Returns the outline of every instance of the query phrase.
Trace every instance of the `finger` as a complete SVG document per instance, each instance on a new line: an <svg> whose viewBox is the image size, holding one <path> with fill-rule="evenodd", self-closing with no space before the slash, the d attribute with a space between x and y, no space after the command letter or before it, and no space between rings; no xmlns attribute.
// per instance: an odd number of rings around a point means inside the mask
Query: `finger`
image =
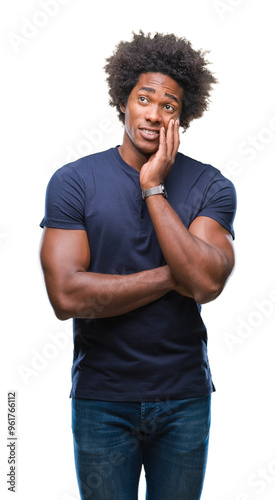
<svg viewBox="0 0 275 500"><path fill-rule="evenodd" d="M159 141L159 148L157 153L166 155L167 142L166 141L165 128L163 127L162 126L160 130Z"/></svg>
<svg viewBox="0 0 275 500"><path fill-rule="evenodd" d="M166 140L165 127L161 127L160 132L160 144L166 144Z"/></svg>
<svg viewBox="0 0 275 500"><path fill-rule="evenodd" d="M174 147L174 137L175 121L172 119L171 119L168 125L167 132L167 156L170 157L172 156Z"/></svg>
<svg viewBox="0 0 275 500"><path fill-rule="evenodd" d="M174 130L174 144L173 153L173 157L175 157L179 147L180 143L179 126L180 122L178 118L175 123Z"/></svg>

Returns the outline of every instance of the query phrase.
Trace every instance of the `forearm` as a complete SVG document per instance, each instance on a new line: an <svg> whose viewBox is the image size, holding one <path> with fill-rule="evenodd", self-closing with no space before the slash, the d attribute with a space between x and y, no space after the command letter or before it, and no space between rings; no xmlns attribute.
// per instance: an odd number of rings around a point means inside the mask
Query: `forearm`
<svg viewBox="0 0 275 500"><path fill-rule="evenodd" d="M156 300L175 288L176 283L167 265L159 268L128 275L107 275L80 271L75 273L71 278L66 280L66 285L62 286L62 291L55 298L53 293L51 302L59 319L63 320L74 317L85 318L103 318L115 316L123 314L148 304Z"/></svg>
<svg viewBox="0 0 275 500"><path fill-rule="evenodd" d="M226 274L226 262L223 256L218 250L194 235L185 227L176 213L162 195L148 197L146 201L147 205L158 239L162 251L168 265L174 277L179 284L178 289L182 287L187 291L187 295L192 296L197 302L202 303L210 301L217 297L223 287Z"/></svg>

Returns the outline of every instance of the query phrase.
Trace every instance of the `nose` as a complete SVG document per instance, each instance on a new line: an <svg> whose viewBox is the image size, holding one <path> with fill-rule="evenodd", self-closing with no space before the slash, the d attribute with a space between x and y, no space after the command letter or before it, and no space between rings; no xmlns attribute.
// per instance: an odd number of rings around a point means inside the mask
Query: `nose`
<svg viewBox="0 0 275 500"><path fill-rule="evenodd" d="M145 119L153 123L160 123L161 121L161 115L159 109L160 108L156 105L151 104L151 105L146 108Z"/></svg>

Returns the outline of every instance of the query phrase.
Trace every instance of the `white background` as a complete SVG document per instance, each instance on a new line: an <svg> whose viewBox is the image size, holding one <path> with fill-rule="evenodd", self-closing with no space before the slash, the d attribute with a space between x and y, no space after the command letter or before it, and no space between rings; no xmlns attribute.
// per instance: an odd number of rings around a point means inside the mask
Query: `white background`
<svg viewBox="0 0 275 500"><path fill-rule="evenodd" d="M202 500L272 500L275 495L275 408L274 403L275 363L274 317L275 305L274 260L274 139L275 135L274 48L275 42L273 4L272 0L201 0L165 2L139 1L135 3L118 0L109 3L84 0L14 0L1 9L1 148L0 237L1 283L0 496L5 499L13 495L7 491L7 391L16 390L18 395L17 414L18 500L79 500L74 468L69 393L72 356L71 323L57 321L47 299L38 258L46 186L53 171L71 159L121 144L122 130L114 110L109 107L107 89L103 68L105 61L120 40L130 40L132 31L174 33L190 40L194 48L210 50L208 58L219 82L214 91L210 108L203 118L194 122L181 140L180 151L201 161L213 164L235 183L238 195L238 211L235 226L236 268L223 293L216 301L203 307L203 317L208 327L210 364L217 391L213 396L211 438L207 471ZM142 474L140 485L140 500L145 498L145 482ZM91 133L92 141L86 139L85 130ZM51 8L51 14L45 14L46 5Z"/></svg>

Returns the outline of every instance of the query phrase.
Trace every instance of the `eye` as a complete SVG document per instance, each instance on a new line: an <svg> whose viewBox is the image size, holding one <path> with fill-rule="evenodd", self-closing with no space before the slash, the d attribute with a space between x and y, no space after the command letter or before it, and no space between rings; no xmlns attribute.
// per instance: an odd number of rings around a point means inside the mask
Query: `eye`
<svg viewBox="0 0 275 500"><path fill-rule="evenodd" d="M164 108L168 111L175 111L175 109L172 105L168 104L164 105Z"/></svg>
<svg viewBox="0 0 275 500"><path fill-rule="evenodd" d="M139 96L138 99L140 102L144 103L148 102L148 99L144 96Z"/></svg>

